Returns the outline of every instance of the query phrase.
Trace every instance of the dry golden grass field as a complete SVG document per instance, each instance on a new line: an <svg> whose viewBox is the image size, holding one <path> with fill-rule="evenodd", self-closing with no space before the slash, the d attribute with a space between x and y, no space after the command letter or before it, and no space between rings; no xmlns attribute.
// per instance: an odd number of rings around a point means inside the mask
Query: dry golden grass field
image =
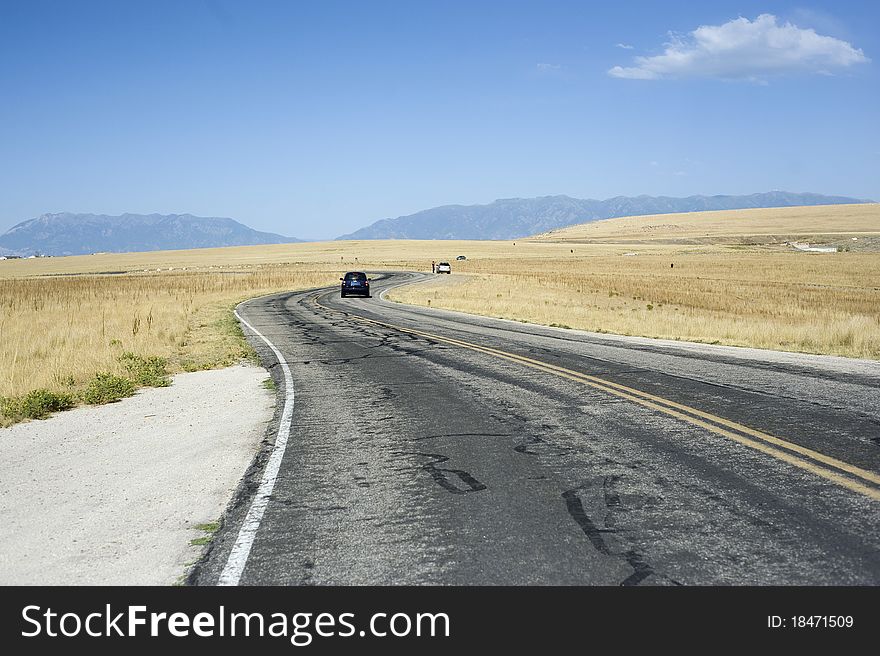
<svg viewBox="0 0 880 656"><path fill-rule="evenodd" d="M224 366L249 355L232 314L233 305L249 296L335 284L342 271L402 269L429 271L431 260L452 260L455 274L390 294L391 299L550 325L636 335L880 359L880 254L871 245L880 236L880 205L729 212L609 220L599 225L601 237L585 237L590 225L516 242L354 241L0 261L0 426L82 402L113 400L140 384L163 384L159 369L169 372ZM781 235L803 241L835 235L853 245L851 252L801 253L779 241ZM710 243L677 226L708 233ZM708 221L702 228L696 226L701 217Z"/></svg>
<svg viewBox="0 0 880 656"><path fill-rule="evenodd" d="M627 217L574 226L531 238L527 242L570 247L560 255L543 261L513 257L474 261L458 269L473 275L400 289L388 295L395 300L543 324L612 333L878 359L880 353L880 204L784 208ZM837 245L841 253L804 253L785 244L789 241Z"/></svg>

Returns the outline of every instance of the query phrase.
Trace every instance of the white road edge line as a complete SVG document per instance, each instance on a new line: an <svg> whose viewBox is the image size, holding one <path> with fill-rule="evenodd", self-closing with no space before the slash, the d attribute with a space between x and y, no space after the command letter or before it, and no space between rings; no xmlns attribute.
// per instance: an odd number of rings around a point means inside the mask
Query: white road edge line
<svg viewBox="0 0 880 656"><path fill-rule="evenodd" d="M392 301L387 301L384 295L394 289L399 289L403 287L422 282L424 282L431 279L427 277L427 273L424 277L419 277L413 280L399 284L388 287L384 289L380 292L378 297L381 301L394 302ZM412 306L415 307L422 307L420 306ZM480 316L478 315L470 315L473 316Z"/></svg>
<svg viewBox="0 0 880 656"><path fill-rule="evenodd" d="M285 395L284 405L274 446L257 491L219 578L218 586L234 586L238 585L265 512L277 478L290 433L294 403L293 379L288 364L281 353L274 344L251 325L236 310L234 314L237 319L267 344L274 354L283 371Z"/></svg>

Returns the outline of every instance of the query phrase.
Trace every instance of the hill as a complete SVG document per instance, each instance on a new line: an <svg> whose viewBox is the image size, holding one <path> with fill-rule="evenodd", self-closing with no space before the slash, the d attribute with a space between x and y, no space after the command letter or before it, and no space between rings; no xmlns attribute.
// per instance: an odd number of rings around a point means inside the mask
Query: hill
<svg viewBox="0 0 880 656"><path fill-rule="evenodd" d="M158 215L123 214L119 216L89 214L57 213L47 214L19 223L0 237L0 255L23 255L38 254L55 256L88 254L98 252L134 252L285 243L301 241L276 234L256 231L230 218L199 217L188 214Z"/></svg>
<svg viewBox="0 0 880 656"><path fill-rule="evenodd" d="M821 242L851 246L856 250L863 250L880 242L880 204L866 204L812 206L666 214L617 218L581 224L547 232L529 239L538 241L585 243L647 243L670 244L739 243L760 244L791 241Z"/></svg>
<svg viewBox="0 0 880 656"><path fill-rule="evenodd" d="M506 240L542 233L567 226L616 217L721 210L862 203L860 199L815 194L774 191L742 196L692 196L684 198L640 196L636 197L617 197L605 200L577 199L562 195L523 199L501 199L486 205L447 205L396 218L384 219L337 239L491 239Z"/></svg>

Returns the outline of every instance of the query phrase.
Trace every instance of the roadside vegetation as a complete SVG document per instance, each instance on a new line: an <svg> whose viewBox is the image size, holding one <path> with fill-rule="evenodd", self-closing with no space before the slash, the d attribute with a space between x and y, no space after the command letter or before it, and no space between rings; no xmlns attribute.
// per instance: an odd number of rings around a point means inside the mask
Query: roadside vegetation
<svg viewBox="0 0 880 656"><path fill-rule="evenodd" d="M212 540L215 533L220 529L220 522L207 522L209 523L198 524L193 528L204 533L205 534L189 541L191 546L203 546L209 544Z"/></svg>
<svg viewBox="0 0 880 656"><path fill-rule="evenodd" d="M244 298L277 291L329 284L333 277L320 271L301 272L295 267L272 267L231 272L168 272L144 274L61 276L0 279L0 427L26 419L39 419L77 405L110 403L131 395L139 388L169 386L172 373L227 366L254 357L231 311Z"/></svg>
<svg viewBox="0 0 880 656"><path fill-rule="evenodd" d="M625 230L607 221L592 241L583 227L517 242L393 241L331 242L0 261L0 426L47 415L83 403L107 403L132 394L138 387L167 385L173 373L227 366L254 357L232 312L241 300L269 293L334 285L344 270L431 269L431 261L451 261L454 275L397 289L388 296L393 300L561 327L614 333L880 359L880 205L756 211L712 217L705 230L718 232L712 244L696 237L692 214L615 220L631 226ZM854 244L851 252L804 254L779 241L784 233L794 239ZM763 237L754 237L762 216L780 230L762 224ZM794 230L801 219L810 234Z"/></svg>
<svg viewBox="0 0 880 656"><path fill-rule="evenodd" d="M97 372L82 386L78 386L75 376L68 376L61 380L62 386L69 389L62 391L39 388L20 396L0 397L0 419L4 425L27 419L42 419L55 412L68 409L82 403L93 405L111 403L132 395L138 387L162 387L170 385L166 360L155 356L143 357L127 352L119 356L119 361L128 374L124 376L104 371Z"/></svg>

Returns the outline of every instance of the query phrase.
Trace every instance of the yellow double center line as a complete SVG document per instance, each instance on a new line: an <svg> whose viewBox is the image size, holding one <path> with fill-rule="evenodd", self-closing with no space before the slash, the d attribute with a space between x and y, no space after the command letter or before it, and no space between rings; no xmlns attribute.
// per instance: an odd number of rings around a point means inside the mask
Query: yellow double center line
<svg viewBox="0 0 880 656"><path fill-rule="evenodd" d="M639 390L597 377L513 353L460 340L353 315L357 321L452 345L490 355L580 383L676 418L736 442L823 478L834 483L875 500L880 500L880 475L783 439L724 418ZM315 304L325 309L330 309L320 305L315 297Z"/></svg>

